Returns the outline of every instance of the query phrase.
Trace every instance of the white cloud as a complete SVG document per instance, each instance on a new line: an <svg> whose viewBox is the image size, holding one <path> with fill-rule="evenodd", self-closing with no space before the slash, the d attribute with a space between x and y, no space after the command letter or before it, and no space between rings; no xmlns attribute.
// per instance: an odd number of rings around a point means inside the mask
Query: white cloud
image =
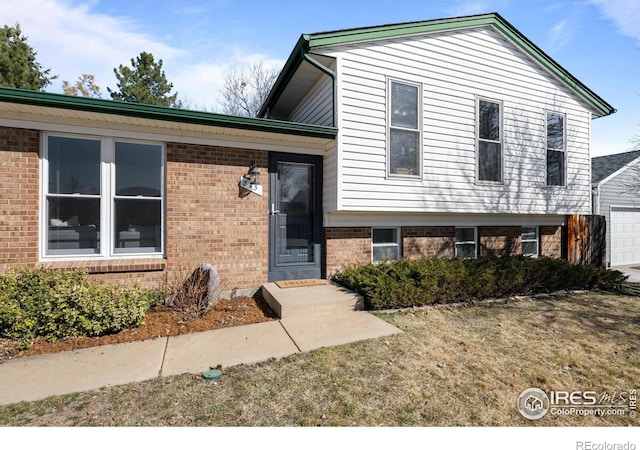
<svg viewBox="0 0 640 450"><path fill-rule="evenodd" d="M0 24L14 25L19 22L24 35L28 36L28 43L36 50L38 61L46 68L51 68L51 73L60 76L48 90L61 92L62 80L74 81L83 73L92 73L106 98L106 86L115 88L116 82L112 69L122 64L127 64L142 51L172 56L181 51L154 40L149 36L135 31L137 25L133 20L92 13L90 3L76 4L61 0L22 0L18 2L5 2L0 10Z"/></svg>
<svg viewBox="0 0 640 450"><path fill-rule="evenodd" d="M203 109L215 109L219 90L223 83L225 73L234 66L250 61L263 60L267 66L282 67L283 61L273 60L266 55L257 55L227 42L218 42L209 36L194 36L183 48L163 42L166 36L156 37L142 30L149 24L140 22L132 17L101 14L92 11L93 1L49 0L4 1L0 10L0 25L12 25L19 23L31 46L36 50L38 61L46 68L51 68L51 73L60 77L46 88L51 92L61 92L62 81L66 80L72 83L83 73L93 74L104 98L109 98L107 87L116 89L116 79L112 69L122 64L126 65L143 51L149 52L162 61L167 78L188 106Z"/></svg>
<svg viewBox="0 0 640 450"><path fill-rule="evenodd" d="M640 41L640 2L637 0L593 0L592 2L598 6L605 17L613 21L616 25L618 29L622 34Z"/></svg>
<svg viewBox="0 0 640 450"><path fill-rule="evenodd" d="M561 48L566 45L569 41L571 34L567 20L560 20L550 31L550 41L552 49L557 49Z"/></svg>

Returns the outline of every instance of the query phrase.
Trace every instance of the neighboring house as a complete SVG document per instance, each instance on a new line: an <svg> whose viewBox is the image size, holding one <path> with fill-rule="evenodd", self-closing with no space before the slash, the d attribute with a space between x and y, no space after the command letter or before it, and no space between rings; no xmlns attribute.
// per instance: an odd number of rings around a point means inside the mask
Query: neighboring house
<svg viewBox="0 0 640 450"><path fill-rule="evenodd" d="M560 257L562 229L567 215L590 213L590 120L615 112L611 106L575 78L497 14L475 16L303 35L296 45L261 112L262 118L242 118L159 107L0 88L0 271L26 266L58 268L86 267L95 279L152 284L207 261L215 266L227 288L252 289L269 280L326 277L344 265L394 258L476 256L505 253ZM260 171L259 183L239 183L244 174L252 177Z"/></svg>
<svg viewBox="0 0 640 450"><path fill-rule="evenodd" d="M614 266L634 264L640 264L640 150L597 157L592 158L593 214L603 215L606 219L606 258L608 266Z"/></svg>

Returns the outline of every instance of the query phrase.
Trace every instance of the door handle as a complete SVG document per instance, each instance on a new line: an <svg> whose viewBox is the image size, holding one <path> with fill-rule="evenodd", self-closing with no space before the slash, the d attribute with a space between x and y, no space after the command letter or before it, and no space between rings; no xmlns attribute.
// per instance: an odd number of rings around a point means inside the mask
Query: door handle
<svg viewBox="0 0 640 450"><path fill-rule="evenodd" d="M280 211L275 209L275 204L273 203L272 202L271 207L270 215L275 215L279 213Z"/></svg>

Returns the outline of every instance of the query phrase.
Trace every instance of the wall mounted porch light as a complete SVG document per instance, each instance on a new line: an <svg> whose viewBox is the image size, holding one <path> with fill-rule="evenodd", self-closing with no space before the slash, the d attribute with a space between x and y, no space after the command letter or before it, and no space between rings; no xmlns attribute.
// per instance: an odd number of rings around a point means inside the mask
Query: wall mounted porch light
<svg viewBox="0 0 640 450"><path fill-rule="evenodd" d="M248 173L240 177L239 187L244 190L261 196L263 195L263 188L260 184L260 173L255 162L252 162L249 167Z"/></svg>

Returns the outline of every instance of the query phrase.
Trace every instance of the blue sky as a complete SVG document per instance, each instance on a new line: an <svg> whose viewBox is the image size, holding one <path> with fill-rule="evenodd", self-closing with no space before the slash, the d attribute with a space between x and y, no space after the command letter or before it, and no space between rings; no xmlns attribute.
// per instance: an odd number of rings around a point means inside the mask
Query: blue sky
<svg viewBox="0 0 640 450"><path fill-rule="evenodd" d="M223 77L234 67L249 62L263 61L265 65L281 67L301 34L365 26L492 12L497 12L570 72L616 108L618 113L594 121L592 131L592 155L596 156L633 150L632 139L640 133L640 0L579 0L556 1L495 0L491 1L367 0L262 0L32 0L4 1L0 13L0 25L13 25L18 21L38 55L38 60L59 77L47 90L60 93L63 80L74 81L83 73L94 74L105 98L109 98L106 87L117 87L112 68L125 64L144 50L162 60L167 77L186 104L195 109L216 110Z"/></svg>

